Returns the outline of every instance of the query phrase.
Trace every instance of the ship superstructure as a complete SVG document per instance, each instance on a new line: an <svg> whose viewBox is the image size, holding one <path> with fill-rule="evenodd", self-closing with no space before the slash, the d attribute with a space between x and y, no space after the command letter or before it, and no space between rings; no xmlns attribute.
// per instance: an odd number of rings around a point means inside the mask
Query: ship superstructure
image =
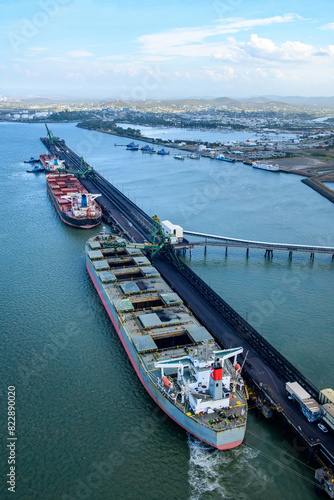
<svg viewBox="0 0 334 500"><path fill-rule="evenodd" d="M61 169L65 169L66 168L64 160L61 160L54 155L50 154L43 154L45 155L40 155L40 161L44 167L45 168L45 172L49 173L51 172L55 172Z"/></svg>
<svg viewBox="0 0 334 500"><path fill-rule="evenodd" d="M178 295L169 287L139 247L144 246L127 242L113 235L104 232L92 238L86 243L86 265L91 278L138 376L146 389L159 406L180 425L200 439L221 450L236 447L243 441L247 418L247 405L243 380L240 372L241 368L237 361L237 356L243 352L242 347L224 350L217 343L206 328L194 317Z"/></svg>

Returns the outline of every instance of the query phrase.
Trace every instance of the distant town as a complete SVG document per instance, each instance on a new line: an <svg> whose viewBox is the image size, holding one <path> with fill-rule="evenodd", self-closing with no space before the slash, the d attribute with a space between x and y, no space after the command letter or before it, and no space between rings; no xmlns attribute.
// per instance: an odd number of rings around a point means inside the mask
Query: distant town
<svg viewBox="0 0 334 500"><path fill-rule="evenodd" d="M231 160L248 162L263 161L278 161L280 170L308 177L306 183L334 202L333 191L329 186L334 180L334 98L266 97L238 100L225 97L214 99L153 100L129 101L55 101L48 99L12 99L0 96L0 121L39 123L74 122L79 127L169 147L183 149L191 153L196 152L203 156L214 158L220 154L227 155ZM225 138L220 142L197 141L181 139L172 141L161 138L146 137L138 127L146 126L162 128L173 127L196 130L200 139L201 132L210 130L221 131ZM251 137L243 140L226 140L226 132L247 131ZM281 141L282 133L287 137Z"/></svg>

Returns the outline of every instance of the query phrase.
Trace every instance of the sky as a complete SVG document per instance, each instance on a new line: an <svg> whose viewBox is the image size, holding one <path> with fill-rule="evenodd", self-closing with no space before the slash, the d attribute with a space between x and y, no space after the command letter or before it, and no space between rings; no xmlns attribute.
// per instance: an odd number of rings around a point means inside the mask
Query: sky
<svg viewBox="0 0 334 500"><path fill-rule="evenodd" d="M46 97L62 99L167 99L233 97L250 97L264 95L334 96L334 0L274 0L140 0L80 0L0 0L0 95L8 97Z"/></svg>

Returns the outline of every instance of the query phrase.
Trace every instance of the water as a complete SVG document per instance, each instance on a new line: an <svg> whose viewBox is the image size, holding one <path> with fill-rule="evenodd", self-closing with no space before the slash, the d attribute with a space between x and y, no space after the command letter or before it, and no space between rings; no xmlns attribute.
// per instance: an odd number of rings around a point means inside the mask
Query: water
<svg viewBox="0 0 334 500"><path fill-rule="evenodd" d="M327 117L322 117L311 120L314 122L321 122L319 123L323 122L328 121L326 120L334 118L333 116L325 116Z"/></svg>
<svg viewBox="0 0 334 500"><path fill-rule="evenodd" d="M192 129L173 127L155 127L124 123L121 122L116 124L124 128L130 127L131 128L140 130L143 136L154 138L158 138L172 141L176 139L189 140L200 142L220 142L227 144L244 141L245 142L248 140L253 141L257 140L261 142L264 141L271 141L276 142L292 140L298 137L296 134L290 133L259 133L247 131L220 130Z"/></svg>
<svg viewBox="0 0 334 500"><path fill-rule="evenodd" d="M222 452L210 449L189 436L158 409L139 382L117 337L85 269L84 243L97 229L81 231L67 226L60 221L47 194L44 174L28 174L23 160L45 151L38 138L46 133L43 125L0 123L2 243L0 286L1 322L1 414L6 415L4 400L8 385L16 385L17 407L17 481L16 496L19 500L126 499L178 499L201 500L270 498L280 500L316 499L312 471L297 460L304 459L275 425L255 416L251 409L245 442L238 449ZM72 124L53 124L52 131L148 212L192 230L270 241L334 245L332 225L334 206L299 181L301 177L258 171L242 164L231 165L209 159L178 161L173 158L145 155L114 146L115 137L79 129ZM334 387L332 307L334 265L329 256L317 256L312 264L308 255L295 254L291 263L285 253L274 253L273 262L264 261L263 251L251 250L248 261L243 250L229 249L227 259L223 249L208 248L206 259L200 249L194 250L191 261L185 261L319 387ZM2 478L8 473L6 443L2 439L1 456ZM0 498L11 498L2 479ZM127 144L127 139L117 138L117 144Z"/></svg>

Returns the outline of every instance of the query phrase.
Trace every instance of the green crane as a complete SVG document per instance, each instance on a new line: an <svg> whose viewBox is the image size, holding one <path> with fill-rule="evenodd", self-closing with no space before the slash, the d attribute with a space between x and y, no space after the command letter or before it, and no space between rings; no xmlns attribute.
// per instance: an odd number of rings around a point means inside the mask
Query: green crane
<svg viewBox="0 0 334 500"><path fill-rule="evenodd" d="M152 217L153 221L149 240L151 245L152 245L152 249L151 253L152 257L164 247L169 241L168 237L164 234L160 221L160 219L155 215Z"/></svg>
<svg viewBox="0 0 334 500"><path fill-rule="evenodd" d="M46 130L47 130L47 134L49 139L49 142L52 144L59 140L59 137L53 135L52 131L48 128L47 124L45 124Z"/></svg>
<svg viewBox="0 0 334 500"><path fill-rule="evenodd" d="M168 236L165 235L162 229L159 218L156 216L152 216L153 222L149 240L149 242L141 243L132 243L130 242L113 240L104 242L104 247L115 248L135 248L149 251L152 257L166 246L168 245L170 241Z"/></svg>
<svg viewBox="0 0 334 500"><path fill-rule="evenodd" d="M94 170L92 166L88 165L85 161L83 157L81 157L80 169L84 169L82 173L82 175L86 175L88 173L93 172L93 170Z"/></svg>
<svg viewBox="0 0 334 500"><path fill-rule="evenodd" d="M80 170L67 169L67 168L60 167L56 169L55 170L60 173L63 172L70 173L74 175L75 174L79 176L87 176L85 175L94 171L93 167L92 167L86 163L83 157L81 157Z"/></svg>

